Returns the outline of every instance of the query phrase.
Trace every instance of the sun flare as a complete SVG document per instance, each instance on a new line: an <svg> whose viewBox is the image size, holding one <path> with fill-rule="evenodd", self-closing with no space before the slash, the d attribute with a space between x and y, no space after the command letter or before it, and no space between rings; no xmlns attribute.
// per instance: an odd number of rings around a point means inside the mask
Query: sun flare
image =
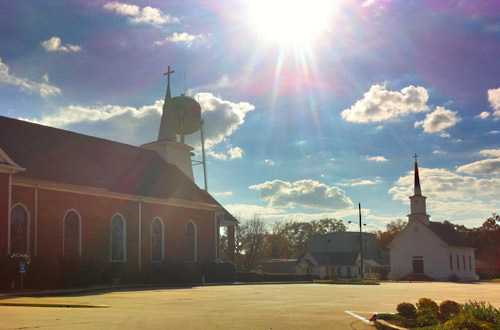
<svg viewBox="0 0 500 330"><path fill-rule="evenodd" d="M327 30L333 2L332 0L249 0L249 16L251 23L258 34L264 39L270 41L274 41L285 44L299 44L312 42L320 36L323 32Z"/></svg>

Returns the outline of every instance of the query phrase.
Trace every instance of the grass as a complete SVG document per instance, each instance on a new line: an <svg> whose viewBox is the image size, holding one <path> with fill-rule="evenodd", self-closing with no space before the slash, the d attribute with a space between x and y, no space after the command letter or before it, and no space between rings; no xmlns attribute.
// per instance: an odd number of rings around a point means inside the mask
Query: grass
<svg viewBox="0 0 500 330"><path fill-rule="evenodd" d="M375 280L371 280L355 278L337 278L339 279L334 279L316 280L312 281L315 283L326 284L379 284L379 282Z"/></svg>

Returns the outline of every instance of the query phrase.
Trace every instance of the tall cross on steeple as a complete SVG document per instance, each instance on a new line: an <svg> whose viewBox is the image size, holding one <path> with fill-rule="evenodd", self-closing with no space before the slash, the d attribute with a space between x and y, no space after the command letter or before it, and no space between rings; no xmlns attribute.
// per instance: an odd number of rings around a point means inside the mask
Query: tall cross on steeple
<svg viewBox="0 0 500 330"><path fill-rule="evenodd" d="M170 85L170 75L174 73L176 71L170 70L170 66L168 66L168 69L166 73L164 73L165 76L166 74L168 78L167 87L166 97L165 102L166 100L171 98Z"/></svg>
<svg viewBox="0 0 500 330"><path fill-rule="evenodd" d="M168 76L168 79L170 79L170 74L172 74L176 72L172 70L170 70L170 66L168 66L168 71L165 73L163 74Z"/></svg>
<svg viewBox="0 0 500 330"><path fill-rule="evenodd" d="M415 159L415 162L417 162L417 158L419 157L415 152L415 155L411 157Z"/></svg>
<svg viewBox="0 0 500 330"><path fill-rule="evenodd" d="M170 76L174 71L170 69L170 66L168 66L168 71L163 75L167 75L168 79L167 88L164 102L163 109L158 137L158 141L168 140L172 141L176 140L175 128L175 124L174 119L172 114L171 103Z"/></svg>

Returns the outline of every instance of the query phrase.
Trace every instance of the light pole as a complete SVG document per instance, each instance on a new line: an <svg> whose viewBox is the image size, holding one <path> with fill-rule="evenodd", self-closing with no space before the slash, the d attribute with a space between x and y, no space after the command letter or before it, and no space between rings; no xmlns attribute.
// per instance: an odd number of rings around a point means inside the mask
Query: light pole
<svg viewBox="0 0 500 330"><path fill-rule="evenodd" d="M358 201L359 219L359 228L360 236L359 234L360 240L359 239L360 249L360 272L361 278L362 280L364 276L363 261L363 252L362 233L362 225L365 225L366 227L366 224L362 224L361 211L360 201L359 203ZM352 221L348 221L348 223L353 223Z"/></svg>

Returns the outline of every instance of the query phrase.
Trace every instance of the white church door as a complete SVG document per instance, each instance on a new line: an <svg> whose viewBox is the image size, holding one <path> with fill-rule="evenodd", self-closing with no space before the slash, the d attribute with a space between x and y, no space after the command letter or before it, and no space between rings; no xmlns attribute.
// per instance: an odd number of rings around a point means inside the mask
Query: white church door
<svg viewBox="0 0 500 330"><path fill-rule="evenodd" d="M423 274L424 272L424 264L423 257L421 256L415 256L412 258L413 272L415 274Z"/></svg>

